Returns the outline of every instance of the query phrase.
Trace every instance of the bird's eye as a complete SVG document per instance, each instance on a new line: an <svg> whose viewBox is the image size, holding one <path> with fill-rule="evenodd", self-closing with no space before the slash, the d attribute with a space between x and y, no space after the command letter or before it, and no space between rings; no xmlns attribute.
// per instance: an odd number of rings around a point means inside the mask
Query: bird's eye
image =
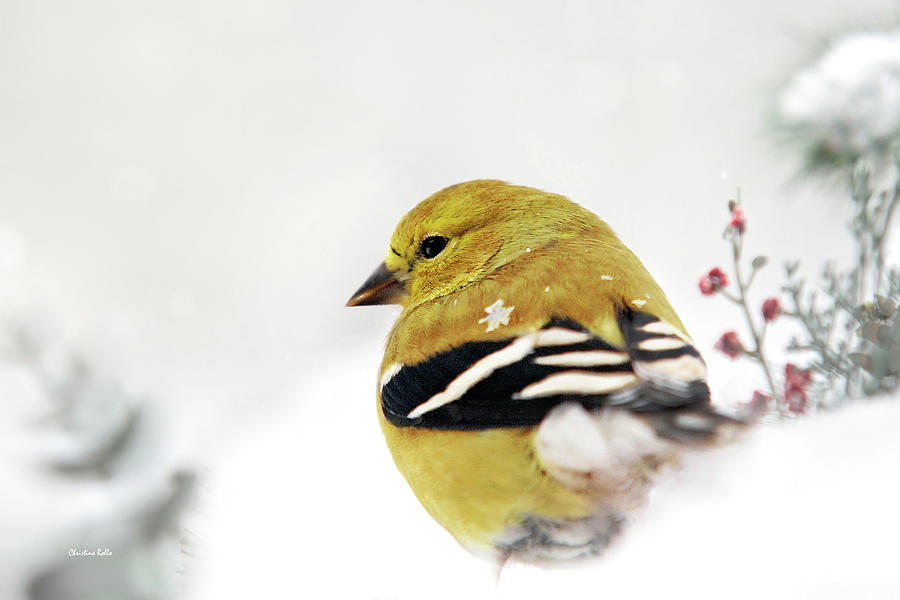
<svg viewBox="0 0 900 600"><path fill-rule="evenodd" d="M446 246L448 239L442 236L429 236L423 240L420 246L420 251L423 256L428 259L432 259L440 254Z"/></svg>

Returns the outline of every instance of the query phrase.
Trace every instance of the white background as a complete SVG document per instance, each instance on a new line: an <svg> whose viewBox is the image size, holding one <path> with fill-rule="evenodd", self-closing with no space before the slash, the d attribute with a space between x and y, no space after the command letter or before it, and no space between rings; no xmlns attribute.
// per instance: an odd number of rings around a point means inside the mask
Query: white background
<svg viewBox="0 0 900 600"><path fill-rule="evenodd" d="M69 341L154 402L168 422L163 466L198 467L204 475L197 574L191 593L206 597L284 597L421 598L495 593L491 569L469 558L425 515L392 467L377 430L372 394L381 346L394 314L391 309L344 309L343 303L382 258L394 224L415 203L445 185L484 176L563 193L604 217L653 272L710 362L713 393L729 402L746 399L760 382L754 367L715 356L711 347L723 329L741 327L734 307L698 294L696 282L705 269L728 263L725 201L742 185L748 219L748 253L769 253L774 262L758 283L759 301L778 290L782 260L801 257L814 277L824 256L849 256L848 203L838 181L810 183L798 177L798 154L768 127L777 92L793 71L813 60L836 33L892 27L900 16L892 0L763 2L352 2L79 2L4 0L0 3L0 302L7 313L49 315ZM752 451L740 458L767 512L743 526L741 472L721 460L724 485L687 478L660 495L611 561L551 575L518 568L504 574L498 593L521 598L556 585L598 594L603 585L644 585L714 597L706 565L732 555L747 577L780 582L784 597L846 597L820 543L786 552L811 536L764 499L840 457L898 456L885 421L899 416L890 404L848 415L864 446L833 450L844 430L830 416L799 445L783 429L770 434L781 455ZM2 472L6 564L9 598L25 556L52 552L55 529L110 502L83 490L63 499L24 476L25 453L9 452ZM879 583L882 557L896 554L897 516L866 509L867 485L897 500L892 465L879 459L864 468L849 462L841 476L853 476L846 506L813 513L822 528L852 529L861 517L870 529L828 548L834 565L864 564L851 581L883 597L900 589L897 579ZM827 500L837 485L824 474L796 493L800 514ZM667 506L685 507L699 523L718 500L738 504L717 514L721 527L690 527ZM8 398L2 403L6 430L19 430L38 410ZM721 532L730 526L760 537L742 545ZM764 476L785 458L798 461L768 482ZM793 451L808 445L817 449L804 463Z"/></svg>

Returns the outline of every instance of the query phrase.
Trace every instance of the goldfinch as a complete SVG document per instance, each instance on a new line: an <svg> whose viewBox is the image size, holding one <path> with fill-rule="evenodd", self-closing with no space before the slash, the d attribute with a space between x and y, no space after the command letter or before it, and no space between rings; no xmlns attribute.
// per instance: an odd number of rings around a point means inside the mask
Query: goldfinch
<svg viewBox="0 0 900 600"><path fill-rule="evenodd" d="M403 309L388 337L377 390L378 417L393 460L426 510L468 550L500 560L542 561L594 554L606 547L641 503L653 475L664 464L676 462L681 448L715 441L743 423L711 407L704 362L664 294L639 260L596 215L562 196L491 180L477 180L448 187L421 202L400 221L392 235L386 260L348 301L347 305L400 304Z"/></svg>

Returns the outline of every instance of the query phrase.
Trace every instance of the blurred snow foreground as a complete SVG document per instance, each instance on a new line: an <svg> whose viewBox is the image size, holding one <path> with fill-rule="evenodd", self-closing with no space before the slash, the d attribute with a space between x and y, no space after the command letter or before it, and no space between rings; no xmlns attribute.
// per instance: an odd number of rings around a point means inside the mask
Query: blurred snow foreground
<svg viewBox="0 0 900 600"><path fill-rule="evenodd" d="M742 441L716 451L688 456L681 468L664 474L641 514L606 555L555 570L510 563L496 582L493 566L468 555L424 512L392 465L371 410L343 411L340 440L332 427L313 426L333 418L335 381L342 381L340 398L370 398L372 381L331 370L296 392L322 401L306 404L266 433L227 457L229 468L213 474L210 483L212 534L204 541L203 560L195 590L199 598L268 597L406 599L445 598L595 598L599 597L788 598L900 597L900 573L896 568L896 540L900 538L900 483L896 474L900 458L900 403L897 398L871 399L793 421L760 425ZM347 356L358 365L373 357ZM249 495L246 490L269 490Z"/></svg>
<svg viewBox="0 0 900 600"><path fill-rule="evenodd" d="M851 163L858 158L872 158L873 154L883 154L890 139L900 136L900 30L886 33L856 33L839 38L817 62L795 74L779 98L778 109L784 125L812 143L811 151L813 158L822 164L833 162Z"/></svg>
<svg viewBox="0 0 900 600"><path fill-rule="evenodd" d="M0 523L4 536L0 578L0 598L40 600L171 597L183 589L183 578L191 539L181 523L194 488L195 476L191 469L179 468L166 458L173 433L154 405L121 384L117 377L62 342L43 319L4 316L0 330L0 394L4 399L4 459L0 465L4 494Z"/></svg>

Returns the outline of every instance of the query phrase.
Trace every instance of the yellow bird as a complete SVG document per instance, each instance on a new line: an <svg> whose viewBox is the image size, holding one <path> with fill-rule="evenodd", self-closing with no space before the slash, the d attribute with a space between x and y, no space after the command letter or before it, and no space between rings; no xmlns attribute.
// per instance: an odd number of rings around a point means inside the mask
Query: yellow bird
<svg viewBox="0 0 900 600"><path fill-rule="evenodd" d="M641 503L654 473L663 465L677 460L681 447L714 442L743 421L717 412L710 404L705 365L668 300L639 260L596 215L562 196L491 180L477 180L448 187L423 201L401 220L392 236L386 260L351 298L347 306L396 303L404 307L388 338L377 391L379 421L395 463L426 510L468 550L496 558L529 561L572 558L602 551Z"/></svg>

